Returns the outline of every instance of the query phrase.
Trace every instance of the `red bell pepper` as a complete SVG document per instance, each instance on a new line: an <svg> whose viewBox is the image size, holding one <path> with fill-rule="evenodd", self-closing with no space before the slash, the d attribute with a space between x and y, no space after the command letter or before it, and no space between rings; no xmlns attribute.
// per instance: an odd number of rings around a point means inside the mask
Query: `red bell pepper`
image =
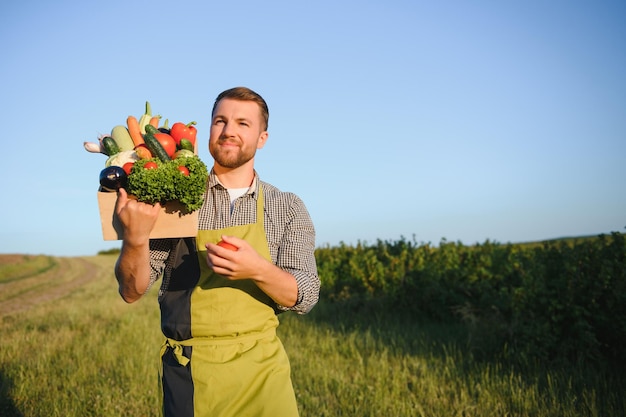
<svg viewBox="0 0 626 417"><path fill-rule="evenodd" d="M170 129L170 137L171 135L179 146L181 139L187 139L193 144L195 149L196 141L197 130L195 126L196 124L195 120L187 124L180 122L174 123Z"/></svg>

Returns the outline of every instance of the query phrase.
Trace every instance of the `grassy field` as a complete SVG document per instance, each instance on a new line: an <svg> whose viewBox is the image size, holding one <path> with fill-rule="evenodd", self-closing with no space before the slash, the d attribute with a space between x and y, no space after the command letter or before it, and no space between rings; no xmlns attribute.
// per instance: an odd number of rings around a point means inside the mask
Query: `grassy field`
<svg viewBox="0 0 626 417"><path fill-rule="evenodd" d="M572 366L566 369L550 369L530 363L516 370L495 361L475 360L465 348L463 329L422 322L398 312L369 309L356 310L323 301L308 315L281 314L279 333L291 358L294 383L302 416L535 416L539 417L626 416L626 393L624 381L602 370ZM54 258L42 256L0 255L0 415L4 417L23 416L158 416L157 367L161 339L155 289L141 302L128 306L119 298L112 271L115 255L78 258Z"/></svg>

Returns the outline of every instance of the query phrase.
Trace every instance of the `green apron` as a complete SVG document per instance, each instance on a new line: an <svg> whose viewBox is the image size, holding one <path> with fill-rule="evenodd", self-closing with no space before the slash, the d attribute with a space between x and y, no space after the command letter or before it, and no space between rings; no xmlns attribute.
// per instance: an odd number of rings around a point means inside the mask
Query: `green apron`
<svg viewBox="0 0 626 417"><path fill-rule="evenodd" d="M183 311L185 317L176 319L182 328L189 326L191 337L184 340L177 340L168 336L162 350L162 379L164 391L163 408L165 415L178 417L221 416L287 417L299 416L290 375L290 365L282 344L275 333L278 323L273 300L259 289L252 280L231 280L212 271L207 265L205 242L217 243L223 235L232 235L244 239L264 257L271 261L264 228L264 200L261 186L257 201L256 223L215 230L199 230L195 242L199 272L196 284L186 292L185 303L170 302L171 306L162 306L162 311L166 308ZM163 317L168 315L162 313L162 327L166 328ZM167 335L173 333L169 330L163 332ZM187 303L189 308L180 308Z"/></svg>

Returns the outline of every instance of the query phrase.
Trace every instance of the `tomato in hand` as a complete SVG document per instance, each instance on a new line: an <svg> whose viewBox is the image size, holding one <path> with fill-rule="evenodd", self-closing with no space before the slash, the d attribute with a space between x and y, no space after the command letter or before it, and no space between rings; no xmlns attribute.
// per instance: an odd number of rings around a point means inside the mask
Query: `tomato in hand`
<svg viewBox="0 0 626 417"><path fill-rule="evenodd" d="M222 247L233 251L237 251L238 249L237 247L233 245L220 240L217 244L217 245Z"/></svg>
<svg viewBox="0 0 626 417"><path fill-rule="evenodd" d="M134 162L128 162L124 164L122 168L127 173L125 174L130 175L132 168L134 164Z"/></svg>
<svg viewBox="0 0 626 417"><path fill-rule="evenodd" d="M177 150L177 146L176 142L173 137L168 134L164 133L155 133L154 136L161 145L169 157L173 156Z"/></svg>
<svg viewBox="0 0 626 417"><path fill-rule="evenodd" d="M185 176L189 176L189 170L186 166L182 165L184 166L178 166L177 169Z"/></svg>
<svg viewBox="0 0 626 417"><path fill-rule="evenodd" d="M144 166L145 169L157 169L158 167L157 163L152 161L148 161L150 162L146 162Z"/></svg>

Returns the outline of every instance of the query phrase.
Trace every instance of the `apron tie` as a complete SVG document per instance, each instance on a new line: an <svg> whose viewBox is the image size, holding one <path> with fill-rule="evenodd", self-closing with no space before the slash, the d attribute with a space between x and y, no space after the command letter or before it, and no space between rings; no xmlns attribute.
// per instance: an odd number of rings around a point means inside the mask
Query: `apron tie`
<svg viewBox="0 0 626 417"><path fill-rule="evenodd" d="M175 358L180 365L186 366L191 360L183 355L183 345L179 342L169 338L168 337L162 346L160 353L160 357L163 357L168 347L172 349L173 354Z"/></svg>

